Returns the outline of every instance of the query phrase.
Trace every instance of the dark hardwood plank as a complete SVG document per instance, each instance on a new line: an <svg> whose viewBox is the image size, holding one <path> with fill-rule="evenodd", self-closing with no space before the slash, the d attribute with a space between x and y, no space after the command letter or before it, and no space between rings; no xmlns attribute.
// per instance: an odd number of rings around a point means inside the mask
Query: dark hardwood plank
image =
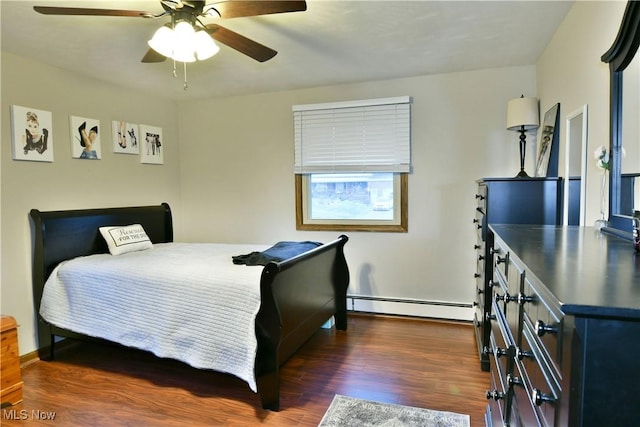
<svg viewBox="0 0 640 427"><path fill-rule="evenodd" d="M254 394L242 380L220 373L197 370L176 361L161 359L147 353L103 344L79 343L60 351L53 362L36 361L22 368L24 402L16 406L2 409L1 425L6 426L46 425L83 426L256 426L317 426L335 394L339 394L386 402L470 414L472 426L484 426L485 393L489 383L488 374L480 370L472 324L349 314L347 331L320 330L281 369L281 409L278 413L262 410L258 395ZM55 412L55 420L37 420L38 411L45 415ZM27 417L21 420L9 418Z"/></svg>

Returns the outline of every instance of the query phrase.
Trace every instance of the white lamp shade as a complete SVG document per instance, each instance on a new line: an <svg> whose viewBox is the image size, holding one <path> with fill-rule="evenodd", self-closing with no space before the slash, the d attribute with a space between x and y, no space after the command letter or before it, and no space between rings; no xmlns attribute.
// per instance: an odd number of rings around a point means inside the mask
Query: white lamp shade
<svg viewBox="0 0 640 427"><path fill-rule="evenodd" d="M195 33L194 41L195 49L196 56L198 60L205 60L211 57L217 53L220 49L207 32L200 30Z"/></svg>
<svg viewBox="0 0 640 427"><path fill-rule="evenodd" d="M537 98L531 97L521 97L509 101L507 108L507 130L520 130L523 125L525 130L534 129L539 126L539 110Z"/></svg>

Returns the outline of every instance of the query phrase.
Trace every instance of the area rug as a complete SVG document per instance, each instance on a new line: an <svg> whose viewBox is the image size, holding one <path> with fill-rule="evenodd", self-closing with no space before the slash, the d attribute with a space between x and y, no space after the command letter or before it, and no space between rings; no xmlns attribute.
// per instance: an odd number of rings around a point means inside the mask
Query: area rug
<svg viewBox="0 0 640 427"><path fill-rule="evenodd" d="M402 427L416 426L423 427L470 427L470 416L449 412L439 411L407 406L377 402L339 395L335 395L333 400L318 427L362 427L369 426Z"/></svg>

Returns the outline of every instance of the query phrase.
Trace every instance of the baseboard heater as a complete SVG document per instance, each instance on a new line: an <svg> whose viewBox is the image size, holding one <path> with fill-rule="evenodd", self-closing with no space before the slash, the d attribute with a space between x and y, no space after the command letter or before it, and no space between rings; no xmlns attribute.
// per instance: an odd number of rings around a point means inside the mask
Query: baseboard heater
<svg viewBox="0 0 640 427"><path fill-rule="evenodd" d="M398 298L381 297L377 297L361 295L347 295L348 310L352 311L414 316L422 317L463 320L471 321L473 318L473 308L472 304L453 302Z"/></svg>

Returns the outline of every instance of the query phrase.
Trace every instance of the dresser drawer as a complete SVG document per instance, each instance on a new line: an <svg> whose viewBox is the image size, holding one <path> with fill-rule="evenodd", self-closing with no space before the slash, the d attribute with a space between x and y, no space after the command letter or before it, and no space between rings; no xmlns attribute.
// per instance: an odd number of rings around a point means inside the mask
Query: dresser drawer
<svg viewBox="0 0 640 427"><path fill-rule="evenodd" d="M481 208L476 208L475 215L473 219L474 228L476 232L478 239L484 241L486 228L486 217L484 213L479 209Z"/></svg>
<svg viewBox="0 0 640 427"><path fill-rule="evenodd" d="M508 250L505 247L501 246L500 241L495 240L492 248L493 260L494 271L498 272L506 279L508 276L509 254Z"/></svg>
<svg viewBox="0 0 640 427"><path fill-rule="evenodd" d="M527 377L520 364L517 362L513 374L509 379L509 385L512 389L513 397L513 410L511 413L511 427L515 426L528 427L543 425L540 420L533 404L529 396L529 390L530 386Z"/></svg>
<svg viewBox="0 0 640 427"><path fill-rule="evenodd" d="M520 340L519 328L521 315L519 306L517 302L517 293L510 289L508 279L503 276L503 269L494 270L494 284L493 288L494 302L503 314L510 338L512 344L517 345ZM514 269L510 265L510 270Z"/></svg>
<svg viewBox="0 0 640 427"><path fill-rule="evenodd" d="M532 280L526 277L521 299L522 303L523 317L523 323L528 323L534 337L539 343L541 351L545 358L549 360L552 368L555 372L557 376L562 376L562 352L564 321L564 316L560 310L553 307L549 301L549 297L542 297L533 284Z"/></svg>
<svg viewBox="0 0 640 427"><path fill-rule="evenodd" d="M503 363L496 361L501 359L506 360L507 356L501 356L500 358L496 358L495 353L495 349L504 345L502 344L498 344L494 339L494 334L491 334L490 341L490 346L493 353L490 357L490 363L491 367L490 372L490 390L488 390L486 396L489 401L489 406L491 407L492 419L495 426L502 426L502 422L499 420L503 420L506 413L507 395L505 384L506 374Z"/></svg>
<svg viewBox="0 0 640 427"><path fill-rule="evenodd" d="M496 371L491 368L490 375L490 390L488 390L486 395L488 402L487 418L485 420L487 427L500 427L504 425L503 421L504 419L504 389L500 383L500 381L496 376Z"/></svg>
<svg viewBox="0 0 640 427"><path fill-rule="evenodd" d="M492 362L494 363L499 374L500 380L503 385L503 390L506 389L506 385L507 375L512 371L513 359L515 352L515 347L506 327L506 321L502 312L495 301L492 308L491 335L491 342L490 355L493 359Z"/></svg>
<svg viewBox="0 0 640 427"><path fill-rule="evenodd" d="M486 213L487 188L487 186L482 184L479 184L477 190L475 197L477 201L477 206L482 212Z"/></svg>
<svg viewBox="0 0 640 427"><path fill-rule="evenodd" d="M538 340L528 322L524 325L523 332L523 341L522 346L517 350L516 355L526 386L527 392L541 425L546 426L553 426L555 422L557 405L560 395L560 386L549 369L548 361L541 350Z"/></svg>

